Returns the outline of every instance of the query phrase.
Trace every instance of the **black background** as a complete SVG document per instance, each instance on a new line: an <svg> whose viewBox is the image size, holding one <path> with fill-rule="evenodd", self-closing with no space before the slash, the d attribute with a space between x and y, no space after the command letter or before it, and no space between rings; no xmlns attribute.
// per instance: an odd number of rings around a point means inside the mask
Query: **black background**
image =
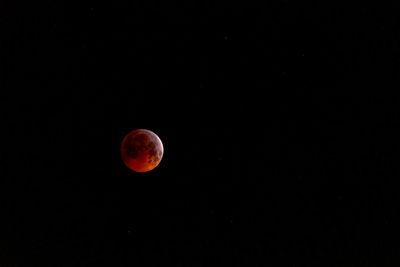
<svg viewBox="0 0 400 267"><path fill-rule="evenodd" d="M324 1L273 1L260 4L198 1L182 2L125 1L65 3L13 1L1 4L1 77L0 224L0 266L342 266L398 266L400 262L399 229L399 164L398 81L399 43L398 6L341 5ZM127 133L136 128L147 128L157 133L164 143L165 153L161 164L151 173L134 173L124 166L120 158L120 143Z"/></svg>

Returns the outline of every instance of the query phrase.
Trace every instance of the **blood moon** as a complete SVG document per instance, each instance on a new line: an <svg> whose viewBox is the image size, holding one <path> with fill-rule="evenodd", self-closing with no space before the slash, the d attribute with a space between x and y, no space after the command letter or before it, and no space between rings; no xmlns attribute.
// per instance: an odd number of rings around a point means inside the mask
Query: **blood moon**
<svg viewBox="0 0 400 267"><path fill-rule="evenodd" d="M163 156L164 150L163 145L159 137L153 132L149 130L143 129L136 129L126 135L123 140L121 146L121 156L123 161L128 168L136 172L146 172L152 170L158 166Z"/></svg>

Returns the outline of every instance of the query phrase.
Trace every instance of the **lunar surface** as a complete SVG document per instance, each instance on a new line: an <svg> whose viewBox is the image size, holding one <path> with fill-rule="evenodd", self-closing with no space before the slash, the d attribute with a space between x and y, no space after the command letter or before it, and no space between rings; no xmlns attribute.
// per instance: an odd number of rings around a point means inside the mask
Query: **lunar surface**
<svg viewBox="0 0 400 267"><path fill-rule="evenodd" d="M122 142L121 147L121 156L123 161L128 168L136 172L146 172L152 170L159 165L164 153L163 145L159 137L153 132L149 130L143 129L138 129L133 131L126 135Z"/></svg>

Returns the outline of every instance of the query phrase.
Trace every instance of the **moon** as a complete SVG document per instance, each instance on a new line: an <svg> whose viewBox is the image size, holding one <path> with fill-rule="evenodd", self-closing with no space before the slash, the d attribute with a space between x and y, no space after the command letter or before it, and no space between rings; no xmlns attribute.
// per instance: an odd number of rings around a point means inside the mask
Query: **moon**
<svg viewBox="0 0 400 267"><path fill-rule="evenodd" d="M147 172L152 170L158 166L162 159L164 152L163 145L160 138L153 132L149 130L145 129L136 129L127 134L124 138L121 145L121 156L124 163L128 168L136 172Z"/></svg>

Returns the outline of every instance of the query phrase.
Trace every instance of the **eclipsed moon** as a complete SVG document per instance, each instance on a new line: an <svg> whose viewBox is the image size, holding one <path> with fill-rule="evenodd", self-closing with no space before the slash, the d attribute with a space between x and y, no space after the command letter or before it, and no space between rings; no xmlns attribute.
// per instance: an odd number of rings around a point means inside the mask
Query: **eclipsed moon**
<svg viewBox="0 0 400 267"><path fill-rule="evenodd" d="M122 142L121 147L121 156L123 161L128 168L136 172L146 172L152 170L158 166L163 156L164 150L163 145L159 137L153 132L149 130L143 129L136 129L126 135Z"/></svg>

